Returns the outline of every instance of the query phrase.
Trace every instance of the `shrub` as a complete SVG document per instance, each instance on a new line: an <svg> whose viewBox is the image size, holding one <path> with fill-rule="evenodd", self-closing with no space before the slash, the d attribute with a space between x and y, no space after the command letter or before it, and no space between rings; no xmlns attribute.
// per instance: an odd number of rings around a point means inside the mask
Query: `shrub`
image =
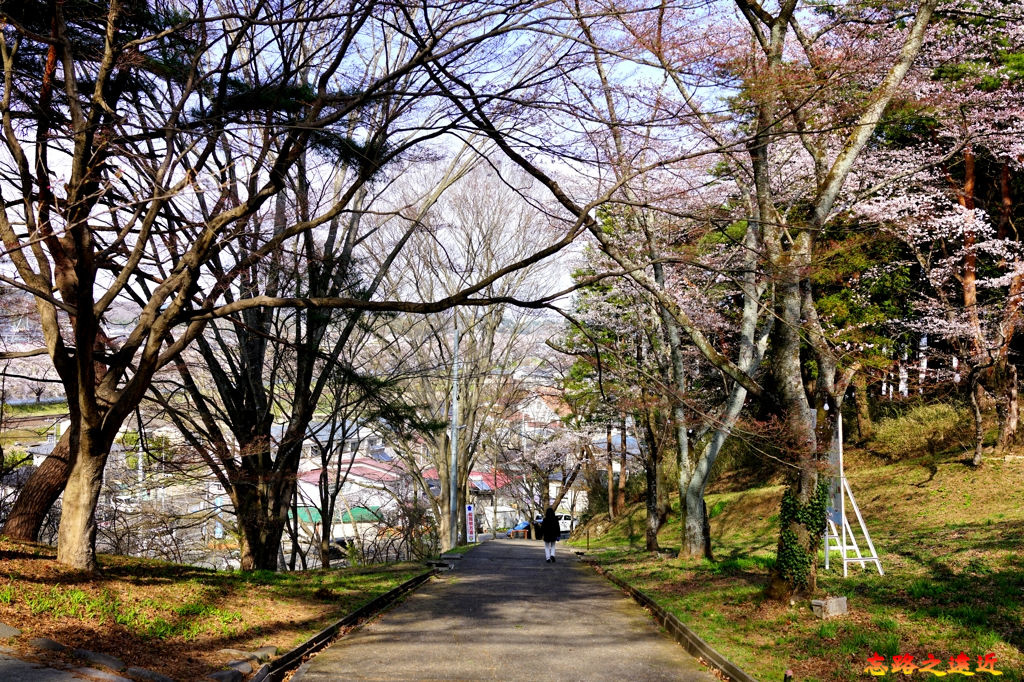
<svg viewBox="0 0 1024 682"><path fill-rule="evenodd" d="M922 405L913 408L901 416L883 420L878 424L873 445L875 450L891 458L901 458L923 453L934 454L951 447L965 444L970 440L973 422L969 411L949 404L941 403L930 405Z"/></svg>

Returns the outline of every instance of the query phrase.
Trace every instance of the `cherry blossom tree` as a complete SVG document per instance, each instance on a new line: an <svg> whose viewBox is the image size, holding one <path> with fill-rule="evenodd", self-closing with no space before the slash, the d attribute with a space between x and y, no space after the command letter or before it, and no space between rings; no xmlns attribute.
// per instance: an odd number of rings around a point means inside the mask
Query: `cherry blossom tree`
<svg viewBox="0 0 1024 682"><path fill-rule="evenodd" d="M975 465L981 465L984 433L982 407L985 390L996 397L1000 423L998 444L1002 449L1016 442L1019 422L1018 379L1013 349L1024 293L1024 256L1016 223L1021 209L1014 189L1024 158L1024 133L1020 113L1022 67L1019 62L1024 49L1024 8L1019 2L979 2L966 9L950 5L932 28L900 107L894 112L862 172L859 185L874 192L856 207L860 218L879 225L906 244L924 285L916 300L919 312L906 326L930 340L934 358L947 360L940 378L950 382L962 373L975 415ZM897 185L879 180L894 168L904 180Z"/></svg>
<svg viewBox="0 0 1024 682"><path fill-rule="evenodd" d="M690 85L680 78L683 110L709 133L684 147L693 153L660 154L644 170L681 165L686 159L734 148L745 150L731 158L748 186L752 206L747 220L756 232L759 257L772 289L774 322L766 358L770 382L767 390L724 353L646 268L633 254L624 250L591 212L594 200L577 203L553 176L518 152L489 121L485 97L462 99L462 110L489 132L500 148L550 188L562 205L580 219L604 252L659 303L705 358L747 391L772 402L787 426L787 443L799 471L786 498L778 555L770 592L778 598L815 587L814 557L824 521L823 486L819 485L817 456L832 440L829 415L837 415L850 368L840 373L836 356L818 321L808 275L815 262L817 240L836 214L837 201L849 175L918 54L937 1L925 0L909 13L903 8L846 6L818 13L798 11L798 0L785 0L771 11L757 2L737 0L736 8L748 32L715 50L713 79ZM716 132L714 111L707 109L708 99L698 95L712 84L733 88L736 116L726 138ZM818 370L815 394L809 398L803 381L801 349L806 341L813 351ZM599 203L611 202L624 183L621 177L593 194ZM688 26L678 7L669 29ZM583 45L597 41L581 31ZM813 507L821 510L814 515L800 512ZM864 85L851 91L847 86L853 81ZM878 25L891 26L881 38ZM664 31L653 35L675 37L677 33ZM635 178L642 170L637 168L626 177ZM668 58L659 67L675 66ZM675 68L677 75L694 71ZM661 18L664 11L646 15Z"/></svg>

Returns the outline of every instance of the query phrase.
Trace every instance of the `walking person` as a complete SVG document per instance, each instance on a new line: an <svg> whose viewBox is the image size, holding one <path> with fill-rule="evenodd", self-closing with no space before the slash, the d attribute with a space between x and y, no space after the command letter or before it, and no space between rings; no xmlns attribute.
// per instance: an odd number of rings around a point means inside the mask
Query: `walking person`
<svg viewBox="0 0 1024 682"><path fill-rule="evenodd" d="M560 525L552 507L548 507L541 525L541 533L545 547L545 562L555 562L555 544L560 536Z"/></svg>

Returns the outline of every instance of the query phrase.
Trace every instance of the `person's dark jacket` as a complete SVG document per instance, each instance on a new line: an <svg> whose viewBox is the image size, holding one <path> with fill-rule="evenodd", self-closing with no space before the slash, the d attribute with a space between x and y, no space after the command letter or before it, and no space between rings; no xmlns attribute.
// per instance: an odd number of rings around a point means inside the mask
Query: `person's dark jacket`
<svg viewBox="0 0 1024 682"><path fill-rule="evenodd" d="M541 535L544 542L553 542L558 540L560 536L560 527L557 518L553 515L545 515L541 525Z"/></svg>

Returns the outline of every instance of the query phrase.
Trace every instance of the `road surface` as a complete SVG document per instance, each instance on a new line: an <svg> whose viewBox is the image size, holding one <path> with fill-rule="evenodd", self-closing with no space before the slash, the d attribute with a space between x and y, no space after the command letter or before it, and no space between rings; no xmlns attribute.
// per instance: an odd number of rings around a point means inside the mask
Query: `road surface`
<svg viewBox="0 0 1024 682"><path fill-rule="evenodd" d="M560 543L556 563L545 563L541 541L499 539L483 543L458 562L455 570L427 583L397 607L328 648L298 669L294 682L325 682L337 680L624 680L634 681L675 680L714 682L716 678L657 627L646 612L606 580L581 563Z"/></svg>

